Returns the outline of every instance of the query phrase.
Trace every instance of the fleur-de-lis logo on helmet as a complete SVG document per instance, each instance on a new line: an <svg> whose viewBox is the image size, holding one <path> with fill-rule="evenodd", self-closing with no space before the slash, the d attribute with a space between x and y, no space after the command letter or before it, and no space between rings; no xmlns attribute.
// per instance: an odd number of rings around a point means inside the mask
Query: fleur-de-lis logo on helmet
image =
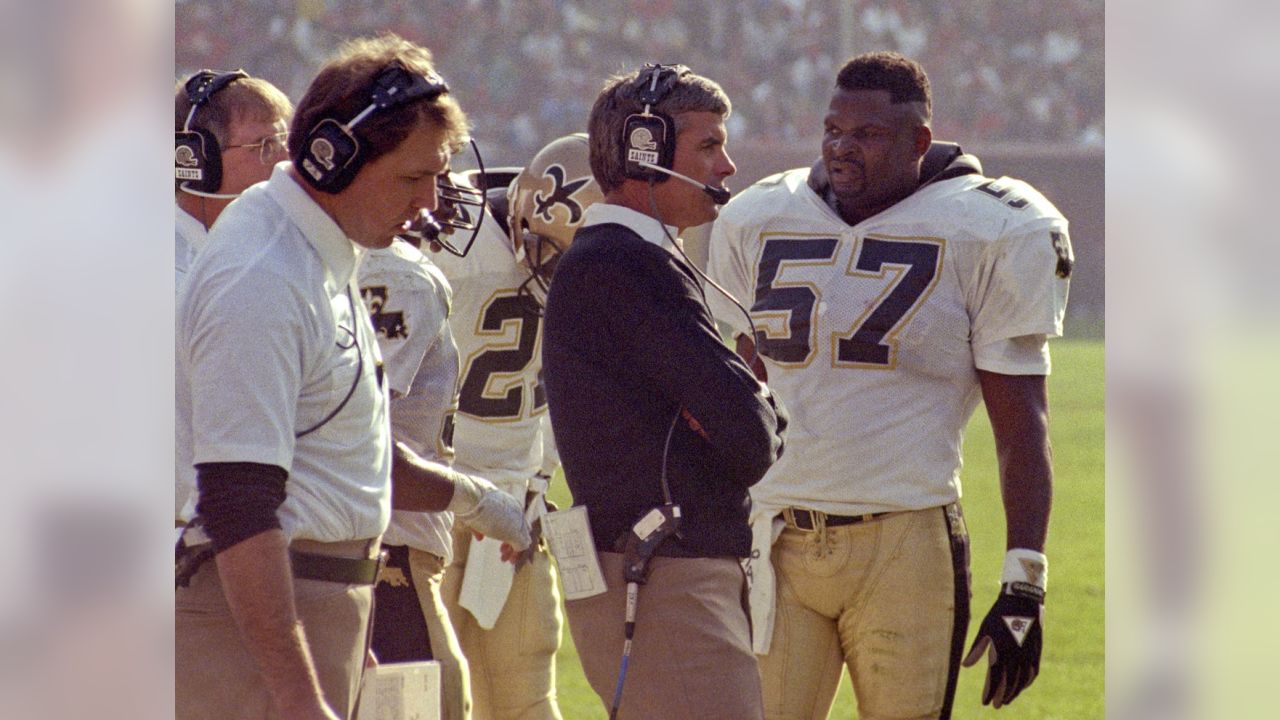
<svg viewBox="0 0 1280 720"><path fill-rule="evenodd" d="M553 141L541 150L519 174L508 189L510 237L515 254L531 273L525 288L539 304L544 303L558 257L568 249L588 207L603 199L603 194L593 178L588 158L588 137L580 132Z"/></svg>
<svg viewBox="0 0 1280 720"><path fill-rule="evenodd" d="M550 165L542 175L552 180L552 190L548 193L536 192L534 196L535 214L547 223L554 222L553 211L556 205L563 205L569 213L568 224L575 225L580 223L583 209L581 204L573 199L573 195L591 180L590 176L567 181L565 168L558 164Z"/></svg>

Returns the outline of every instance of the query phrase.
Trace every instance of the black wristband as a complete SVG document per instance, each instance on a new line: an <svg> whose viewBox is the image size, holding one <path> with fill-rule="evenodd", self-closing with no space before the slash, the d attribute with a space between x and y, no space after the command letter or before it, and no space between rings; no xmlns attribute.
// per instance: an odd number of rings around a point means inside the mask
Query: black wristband
<svg viewBox="0 0 1280 720"><path fill-rule="evenodd" d="M276 511L286 498L287 471L277 466L244 462L204 463L196 465L199 496L197 511L212 542L215 552L221 552L257 534L281 527Z"/></svg>
<svg viewBox="0 0 1280 720"><path fill-rule="evenodd" d="M1046 593L1045 590L1033 584L1024 582L1016 581L1004 584L1003 591L1006 594L1036 600L1043 605Z"/></svg>

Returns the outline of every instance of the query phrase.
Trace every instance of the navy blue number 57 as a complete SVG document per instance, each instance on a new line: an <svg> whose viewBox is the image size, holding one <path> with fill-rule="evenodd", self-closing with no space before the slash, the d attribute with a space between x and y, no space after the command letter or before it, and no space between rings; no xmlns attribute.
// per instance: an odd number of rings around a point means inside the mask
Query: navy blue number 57
<svg viewBox="0 0 1280 720"><path fill-rule="evenodd" d="M856 251L857 257L843 276L833 282L851 282L858 278L888 281L886 288L848 330L832 333L833 366L892 368L896 365L895 338L936 283L943 254L943 241L931 239L901 240L869 237L861 240ZM785 315L787 327L785 334L771 336L764 328L757 331L756 343L760 353L781 364L805 365L813 359L817 341L817 308L821 300L821 288L811 282L779 281L782 269L789 265L825 265L834 260L838 245L835 238L771 238L764 243L758 268L753 313Z"/></svg>

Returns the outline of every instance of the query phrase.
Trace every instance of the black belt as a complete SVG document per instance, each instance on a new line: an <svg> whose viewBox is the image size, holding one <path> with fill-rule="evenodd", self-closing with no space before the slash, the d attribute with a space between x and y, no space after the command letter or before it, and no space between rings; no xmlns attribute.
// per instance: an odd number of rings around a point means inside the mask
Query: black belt
<svg viewBox="0 0 1280 720"><path fill-rule="evenodd" d="M811 531L818 527L814 517L820 516L825 519L824 526L830 527L856 524L876 519L891 514L891 511L849 516L837 515L832 515L820 512L796 508L787 508L783 514L787 522L798 529Z"/></svg>
<svg viewBox="0 0 1280 720"><path fill-rule="evenodd" d="M361 585L375 584L383 558L346 558L305 552L290 548L290 557L293 577L303 579ZM180 587L187 587L191 579L204 563L214 556L212 544L204 544L188 549L179 545L176 569L176 584Z"/></svg>
<svg viewBox="0 0 1280 720"><path fill-rule="evenodd" d="M368 558L347 558L306 552L291 548L289 552L294 578L360 585L370 585L375 584L382 561L382 557Z"/></svg>
<svg viewBox="0 0 1280 720"><path fill-rule="evenodd" d="M371 585L378 581L378 570L381 563L380 557L337 557L311 552L304 552L290 547L289 552L289 564L293 565L293 577L305 580L322 580L329 583L342 583L352 585Z"/></svg>

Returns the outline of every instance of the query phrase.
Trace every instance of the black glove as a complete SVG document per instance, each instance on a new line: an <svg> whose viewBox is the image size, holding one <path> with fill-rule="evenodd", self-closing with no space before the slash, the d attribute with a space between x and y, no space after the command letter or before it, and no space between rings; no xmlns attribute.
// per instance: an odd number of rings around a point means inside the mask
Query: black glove
<svg viewBox="0 0 1280 720"><path fill-rule="evenodd" d="M990 647L989 664L983 694L983 704L999 708L1012 702L1023 689L1030 686L1038 674L1041 656L1044 591L1035 585L1023 582L1007 583L981 625L972 647L962 663L967 667L974 665Z"/></svg>

